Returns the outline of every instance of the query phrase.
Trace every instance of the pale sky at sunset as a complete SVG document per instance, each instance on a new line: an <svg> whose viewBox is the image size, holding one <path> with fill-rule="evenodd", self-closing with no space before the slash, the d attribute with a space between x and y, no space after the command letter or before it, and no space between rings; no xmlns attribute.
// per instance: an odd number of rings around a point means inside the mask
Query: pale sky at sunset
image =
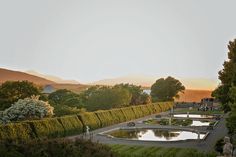
<svg viewBox="0 0 236 157"><path fill-rule="evenodd" d="M235 8L236 4L236 0L96 0L0 0L0 67L22 71L33 70L46 74L55 75L67 79L74 79L79 81L85 83L107 78L111 78L129 75L165 76L170 75L183 78L202 78L217 79L218 72L222 67L223 62L227 57L227 45L228 41L236 38L236 22L235 17L236 13Z"/></svg>

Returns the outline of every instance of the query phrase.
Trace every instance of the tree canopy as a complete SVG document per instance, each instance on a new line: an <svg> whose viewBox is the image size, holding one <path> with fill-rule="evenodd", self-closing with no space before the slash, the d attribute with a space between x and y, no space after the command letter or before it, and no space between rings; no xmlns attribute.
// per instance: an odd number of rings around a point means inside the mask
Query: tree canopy
<svg viewBox="0 0 236 157"><path fill-rule="evenodd" d="M223 67L223 69L219 71L219 78L221 82L221 84L213 91L212 96L213 96L219 100L222 104L223 109L227 112L228 111L230 110L230 105L228 104L234 104L236 103L234 99L233 97L232 99L232 95L234 95L232 92L236 90L231 90L232 87L233 89L236 85L236 38L234 41L230 41L228 45L228 60L224 62Z"/></svg>
<svg viewBox="0 0 236 157"><path fill-rule="evenodd" d="M151 94L152 100L153 102L164 101L173 101L174 99L179 97L178 93L181 92L182 92L186 89L185 88L180 81L170 76L165 79L163 78L158 79L151 87Z"/></svg>
<svg viewBox="0 0 236 157"><path fill-rule="evenodd" d="M24 99L25 98L30 97L33 95L41 95L40 88L31 82L25 81L8 81L4 83L0 86L0 110L3 110L11 106L11 104L12 104L20 99Z"/></svg>

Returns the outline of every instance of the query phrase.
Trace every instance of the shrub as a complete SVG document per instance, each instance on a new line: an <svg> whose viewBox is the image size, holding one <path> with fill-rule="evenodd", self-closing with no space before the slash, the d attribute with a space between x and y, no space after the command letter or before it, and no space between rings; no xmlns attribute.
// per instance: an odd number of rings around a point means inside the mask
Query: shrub
<svg viewBox="0 0 236 157"><path fill-rule="evenodd" d="M108 146L103 145L98 143L92 143L91 141L87 141L80 139L76 139L74 142L69 140L63 139L54 139L52 140L37 141L33 141L23 144L16 144L0 143L0 153L2 157L115 157L115 155Z"/></svg>
<svg viewBox="0 0 236 157"><path fill-rule="evenodd" d="M71 107L64 105L55 105L54 110L55 115L57 116L72 115L78 114L85 111L85 109L80 109L76 107Z"/></svg>
<svg viewBox="0 0 236 157"><path fill-rule="evenodd" d="M108 111L110 112L113 119L116 123L118 123L126 121L126 118L124 114L121 110L122 109L112 109Z"/></svg>
<svg viewBox="0 0 236 157"><path fill-rule="evenodd" d="M12 121L22 120L31 119L37 119L53 115L53 107L51 107L49 103L38 99L40 97L33 97L31 98L20 99L15 103L9 108L2 112L2 121L6 123Z"/></svg>
<svg viewBox="0 0 236 157"><path fill-rule="evenodd" d="M91 130L92 129L96 129L100 127L101 126L100 122L98 118L94 112L84 112L86 113L82 113L78 115L79 119L80 119L84 126L85 128L85 126L89 126Z"/></svg>
<svg viewBox="0 0 236 157"><path fill-rule="evenodd" d="M121 108L121 110L123 113L126 119L126 121L128 121L136 118L135 114L132 108L130 107L124 107L126 108Z"/></svg>
<svg viewBox="0 0 236 157"><path fill-rule="evenodd" d="M30 125L24 122L20 122L22 123L13 123L5 125L0 125L0 141L6 141L18 143L18 142L27 141L31 139L31 138L35 138L36 135L34 134L32 129L31 129Z"/></svg>
<svg viewBox="0 0 236 157"><path fill-rule="evenodd" d="M83 125L82 123L76 115L72 115L74 116L66 116L58 118L58 120L62 125L63 126L65 131L65 135L73 135L78 134L83 132Z"/></svg>
<svg viewBox="0 0 236 157"><path fill-rule="evenodd" d="M153 113L149 110L148 105L141 105L139 106L142 112L143 112L143 116L149 115Z"/></svg>
<svg viewBox="0 0 236 157"><path fill-rule="evenodd" d="M101 127L102 127L114 124L115 123L109 111L109 110L105 111L98 111L94 112L97 116L99 119L101 123Z"/></svg>
<svg viewBox="0 0 236 157"><path fill-rule="evenodd" d="M140 107L141 106L135 106L131 107L134 112L135 116L135 118L139 118L144 116L142 111Z"/></svg>
<svg viewBox="0 0 236 157"><path fill-rule="evenodd" d="M159 113L162 112L162 109L159 104L156 103L154 104L153 105L155 109L155 113Z"/></svg>
<svg viewBox="0 0 236 157"><path fill-rule="evenodd" d="M49 119L40 120L28 121L27 123L31 125L31 126L38 138L48 138L63 137L65 134L64 129L62 125L57 119L58 118L47 118Z"/></svg>

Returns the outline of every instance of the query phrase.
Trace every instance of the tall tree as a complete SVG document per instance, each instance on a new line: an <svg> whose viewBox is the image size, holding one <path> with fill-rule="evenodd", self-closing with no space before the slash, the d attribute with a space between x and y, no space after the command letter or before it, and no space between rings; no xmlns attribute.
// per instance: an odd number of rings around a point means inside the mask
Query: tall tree
<svg viewBox="0 0 236 157"><path fill-rule="evenodd" d="M212 96L213 96L219 100L222 104L222 106L225 111L229 111L230 109L230 105L228 104L232 104L236 103L232 97L230 97L230 91L232 87L236 86L236 38L234 41L230 41L228 45L228 60L224 62L223 67L223 69L219 71L219 78L221 82L221 83L218 87L218 88L213 91Z"/></svg>
<svg viewBox="0 0 236 157"><path fill-rule="evenodd" d="M186 89L185 88L180 81L170 76L165 79L163 78L158 79L151 87L151 94L152 100L153 102L164 101L173 101L174 99L179 97L178 93L181 92L182 92Z"/></svg>
<svg viewBox="0 0 236 157"><path fill-rule="evenodd" d="M146 104L150 102L150 98L148 94L144 93L142 88L140 87L142 86L138 86L131 84L118 84L113 87L115 88L120 88L127 89L130 93L132 95L130 103L130 105L135 105Z"/></svg>
<svg viewBox="0 0 236 157"><path fill-rule="evenodd" d="M0 86L0 110L3 110L7 108L12 104L20 99L24 99L25 98L30 97L33 95L41 95L40 88L31 82L25 81L8 81L4 83Z"/></svg>

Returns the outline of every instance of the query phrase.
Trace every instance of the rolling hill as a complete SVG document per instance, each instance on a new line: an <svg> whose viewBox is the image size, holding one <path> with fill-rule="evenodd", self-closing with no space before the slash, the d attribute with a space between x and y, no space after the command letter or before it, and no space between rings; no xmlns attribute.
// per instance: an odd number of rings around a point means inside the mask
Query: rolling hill
<svg viewBox="0 0 236 157"><path fill-rule="evenodd" d="M27 80L36 84L40 85L55 84L55 82L51 81L41 77L36 76L29 74L23 72L10 70L6 69L0 68L0 83L2 83L6 81L20 81Z"/></svg>

